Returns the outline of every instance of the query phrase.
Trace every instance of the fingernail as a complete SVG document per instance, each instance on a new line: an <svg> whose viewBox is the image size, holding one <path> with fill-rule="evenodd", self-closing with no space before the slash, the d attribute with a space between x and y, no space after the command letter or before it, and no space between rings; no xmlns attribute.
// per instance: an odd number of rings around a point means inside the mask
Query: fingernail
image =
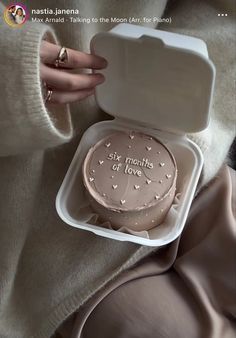
<svg viewBox="0 0 236 338"><path fill-rule="evenodd" d="M102 67L105 68L106 68L108 64L107 60L103 58L102 61Z"/></svg>
<svg viewBox="0 0 236 338"><path fill-rule="evenodd" d="M105 81L105 77L101 74L99 74L98 79L98 84L103 83Z"/></svg>

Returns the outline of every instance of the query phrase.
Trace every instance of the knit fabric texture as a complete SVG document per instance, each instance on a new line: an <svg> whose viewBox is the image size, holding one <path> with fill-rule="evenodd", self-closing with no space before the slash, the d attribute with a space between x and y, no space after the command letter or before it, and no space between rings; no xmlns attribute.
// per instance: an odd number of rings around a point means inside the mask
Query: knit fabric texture
<svg viewBox="0 0 236 338"><path fill-rule="evenodd" d="M4 6L9 4L4 0L0 5L0 163L0 338L8 338L50 337L58 326L98 290L117 275L156 249L107 239L67 226L58 218L55 208L55 198L84 130L97 121L108 117L98 108L93 97L78 103L46 109L43 102L39 69L40 60L39 51L41 40L45 39L72 48L88 52L91 37L98 32L110 29L112 24L93 23L89 24L55 24L54 27L43 24L28 22L19 29L8 27L3 19ZM225 159L230 145L235 134L235 122L233 93L235 73L234 46L235 42L233 19L233 13L227 18L218 18L217 13L228 10L227 4L232 5L233 1L202 1L186 0L179 3L171 2L164 15L172 17L172 25L160 25L159 28L202 38L208 45L210 57L215 64L217 73L214 100L209 127L203 132L190 136L201 148L205 161L201 185L206 184L215 175ZM107 0L73 0L69 2L58 0L54 6L58 8L78 8L85 17L161 17L166 7L166 1L148 0L125 1ZM39 8L37 0L24 1L29 11ZM41 0L40 8L49 8L48 0ZM154 23L150 23L149 27L155 28Z"/></svg>

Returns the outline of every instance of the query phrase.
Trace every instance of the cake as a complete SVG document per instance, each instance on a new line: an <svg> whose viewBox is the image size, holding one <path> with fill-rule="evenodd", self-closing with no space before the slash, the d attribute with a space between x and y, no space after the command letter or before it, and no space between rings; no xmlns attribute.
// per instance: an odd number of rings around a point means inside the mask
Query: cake
<svg viewBox="0 0 236 338"><path fill-rule="evenodd" d="M97 142L88 152L85 158L82 171L85 188L91 207L98 216L101 222L109 221L114 230L124 227L137 231L148 230L158 225L163 221L171 206L175 195L177 172L176 163L174 157L168 148L156 138L137 131L116 131Z"/></svg>

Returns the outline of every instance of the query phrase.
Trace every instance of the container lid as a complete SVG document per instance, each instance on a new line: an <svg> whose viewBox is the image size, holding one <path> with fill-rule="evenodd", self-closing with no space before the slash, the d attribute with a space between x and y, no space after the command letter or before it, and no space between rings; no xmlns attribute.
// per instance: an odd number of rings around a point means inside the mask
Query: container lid
<svg viewBox="0 0 236 338"><path fill-rule="evenodd" d="M96 99L100 107L106 112L113 116L134 121L140 124L144 124L156 129L160 129L180 133L186 133L200 131L207 128L214 84L215 70L213 63L209 60L206 45L202 40L191 37L129 24L120 24L110 31L96 34L91 41L91 52L101 56L108 60L108 67L102 71L106 79L104 83L96 87Z"/></svg>

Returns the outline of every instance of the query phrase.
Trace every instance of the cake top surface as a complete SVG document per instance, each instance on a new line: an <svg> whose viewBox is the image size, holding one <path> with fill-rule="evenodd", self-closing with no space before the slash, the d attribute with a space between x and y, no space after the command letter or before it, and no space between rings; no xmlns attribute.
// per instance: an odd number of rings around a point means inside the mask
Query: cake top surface
<svg viewBox="0 0 236 338"><path fill-rule="evenodd" d="M85 159L83 167L83 175L84 183L91 196L99 203L108 208L120 211L132 211L144 209L159 203L170 191L176 179L177 172L175 160L170 151L159 141L155 137L134 131L117 131L101 140L90 149Z"/></svg>

